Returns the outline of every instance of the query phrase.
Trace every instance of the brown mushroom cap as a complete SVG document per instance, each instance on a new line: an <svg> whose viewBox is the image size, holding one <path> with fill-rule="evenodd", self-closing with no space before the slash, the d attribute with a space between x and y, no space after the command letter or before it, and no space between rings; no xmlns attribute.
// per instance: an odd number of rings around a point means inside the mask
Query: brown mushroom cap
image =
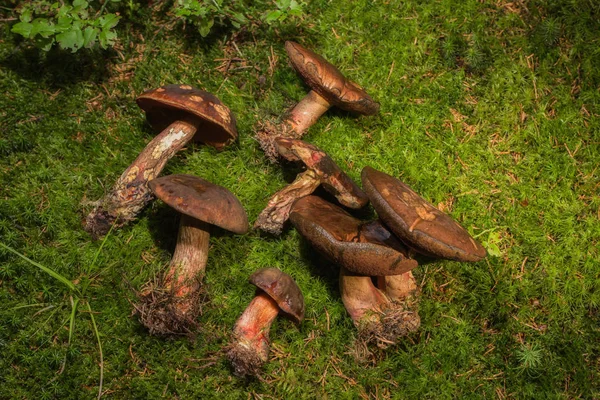
<svg viewBox="0 0 600 400"><path fill-rule="evenodd" d="M270 296L278 305L280 309L291 317L296 323L300 323L304 317L304 299L300 289L292 277L276 268L263 268L253 273L248 281Z"/></svg>
<svg viewBox="0 0 600 400"><path fill-rule="evenodd" d="M197 132L193 139L219 149L236 140L238 136L235 118L229 109L213 94L185 85L172 84L149 90L140 95L136 101L139 107L145 111L148 121L156 130L161 131L168 127L173 121L184 120L189 122L197 127Z"/></svg>
<svg viewBox="0 0 600 400"><path fill-rule="evenodd" d="M190 175L179 174L160 177L149 182L150 188L157 197L176 210L184 214L235 233L242 234L247 232L249 228L247 215L239 200L228 190L222 186L216 185L198 177Z"/></svg>
<svg viewBox="0 0 600 400"><path fill-rule="evenodd" d="M366 115L375 115L379 110L379 104L372 99L364 90L354 83L344 77L340 71L321 56L309 50L295 42L287 41L285 47L293 67L302 77L311 88L329 102L343 109Z"/></svg>
<svg viewBox="0 0 600 400"><path fill-rule="evenodd" d="M290 219L298 231L320 252L335 263L354 273L370 276L398 275L414 269L418 264L414 259L408 258L406 248L377 221L365 223L353 217L340 208L316 196L309 196L296 201L290 215Z"/></svg>
<svg viewBox="0 0 600 400"><path fill-rule="evenodd" d="M460 261L478 261L486 257L486 251L479 243L474 240L466 230L450 217L440 211L413 191L410 187L399 180L391 176L367 166L363 170L361 175L363 187L380 218L396 236L418 251L424 254Z"/></svg>

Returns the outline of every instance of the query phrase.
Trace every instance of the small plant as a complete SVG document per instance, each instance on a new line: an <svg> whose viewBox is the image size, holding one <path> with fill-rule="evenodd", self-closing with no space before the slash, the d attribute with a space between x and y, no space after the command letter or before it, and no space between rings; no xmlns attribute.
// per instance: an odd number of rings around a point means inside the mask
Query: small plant
<svg viewBox="0 0 600 400"><path fill-rule="evenodd" d="M266 23L271 23L277 21L282 22L291 17L298 17L302 16L302 4L297 2L296 0L281 0L274 2L278 9L268 12L263 18Z"/></svg>
<svg viewBox="0 0 600 400"><path fill-rule="evenodd" d="M57 42L62 49L70 49L73 53L82 48L90 48L98 44L104 49L113 45L117 35L114 29L120 18L117 14L105 13L106 4L120 2L120 0L107 0L98 11L94 10L86 0L74 0L71 5L56 2L52 4L45 0L35 0L23 6L18 10L20 21L11 27L13 32L33 41L36 45L47 51Z"/></svg>
<svg viewBox="0 0 600 400"><path fill-rule="evenodd" d="M206 37L210 32L215 23L222 25L229 21L235 28L239 28L248 21L244 14L242 13L240 3L235 2L227 3L223 0L212 0L208 1L194 0L177 0L175 7L175 15L196 26L201 36Z"/></svg>
<svg viewBox="0 0 600 400"><path fill-rule="evenodd" d="M214 25L222 25L230 24L237 29L247 24L251 20L247 15L256 14L260 14L261 10L255 7L249 7L240 2L225 0L177 0L175 4L175 15L196 26L201 36L206 37L211 31ZM278 22L282 22L291 17L298 17L302 15L302 4L295 0L279 0L275 2L276 10L268 10L263 13L262 20L268 24Z"/></svg>

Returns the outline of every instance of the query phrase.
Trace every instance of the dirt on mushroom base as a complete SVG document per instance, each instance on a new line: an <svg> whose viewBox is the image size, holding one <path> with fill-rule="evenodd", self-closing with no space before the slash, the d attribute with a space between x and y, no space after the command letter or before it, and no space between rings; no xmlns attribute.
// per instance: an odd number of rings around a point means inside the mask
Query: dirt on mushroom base
<svg viewBox="0 0 600 400"><path fill-rule="evenodd" d="M197 319L202 313L203 307L208 301L208 296L204 286L197 281L189 284L197 286L184 297L176 296L176 289L167 289L162 282L150 284L138 294L139 300L135 307L141 323L149 330L150 334L160 336L186 336L192 339L197 335L199 326Z"/></svg>
<svg viewBox="0 0 600 400"><path fill-rule="evenodd" d="M399 301L395 300L390 302L386 309L379 311L372 311L363 317L363 322L358 327L359 334L357 340L357 348L368 348L368 345L373 344L382 350L397 343L401 338L417 330L420 326L420 317L418 313L418 308L416 296L411 296L410 298Z"/></svg>
<svg viewBox="0 0 600 400"><path fill-rule="evenodd" d="M254 349L239 342L234 342L226 350L227 357L233 367L235 375L240 377L249 376L257 376L260 374L262 366L267 360L262 358L260 354Z"/></svg>

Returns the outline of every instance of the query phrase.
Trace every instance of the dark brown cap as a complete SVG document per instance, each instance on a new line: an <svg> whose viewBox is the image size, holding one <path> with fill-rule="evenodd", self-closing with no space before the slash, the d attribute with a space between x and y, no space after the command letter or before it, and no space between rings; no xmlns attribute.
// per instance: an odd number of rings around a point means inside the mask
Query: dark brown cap
<svg viewBox="0 0 600 400"><path fill-rule="evenodd" d="M304 163L308 169L313 170L321 180L321 185L329 192L343 205L350 208L357 209L364 207L369 201L366 195L337 165L328 155L317 147L301 140L280 137L276 139L277 149L280 155L287 160L296 162L300 161Z"/></svg>
<svg viewBox="0 0 600 400"><path fill-rule="evenodd" d="M187 121L197 126L197 132L194 139L219 149L236 140L238 136L235 118L228 107L223 104L217 97L210 93L185 85L172 84L144 92L136 100L139 107L145 111L149 122L157 131L162 131L175 121L182 120Z"/></svg>
<svg viewBox="0 0 600 400"><path fill-rule="evenodd" d="M474 240L466 230L450 217L440 211L413 191L410 187L399 180L384 173L367 166L362 171L362 184L380 218L395 235L414 249L426 255L435 256L460 261L478 261L486 257L486 251L479 243Z"/></svg>
<svg viewBox="0 0 600 400"><path fill-rule="evenodd" d="M356 84L345 78L343 74L335 67L319 55L294 42L286 41L285 47L293 67L302 77L311 88L329 102L343 109L366 115L371 115L376 114L379 110L379 104L372 99L365 91Z"/></svg>
<svg viewBox="0 0 600 400"><path fill-rule="evenodd" d="M417 261L408 257L406 248L377 221L365 223L353 217L340 208L316 196L309 196L296 201L290 215L290 219L298 231L320 252L335 263L355 273L370 276L398 275L414 269L417 265Z"/></svg>
<svg viewBox="0 0 600 400"><path fill-rule="evenodd" d="M247 215L239 200L228 190L222 186L216 185L198 177L190 175L180 174L160 177L149 182L150 188L157 197L179 212L235 233L242 234L246 233L249 228Z"/></svg>
<svg viewBox="0 0 600 400"><path fill-rule="evenodd" d="M292 277L276 268L263 268L253 273L249 278L249 282L270 296L278 305L280 309L291 317L296 323L300 323L304 317L304 299L300 289Z"/></svg>

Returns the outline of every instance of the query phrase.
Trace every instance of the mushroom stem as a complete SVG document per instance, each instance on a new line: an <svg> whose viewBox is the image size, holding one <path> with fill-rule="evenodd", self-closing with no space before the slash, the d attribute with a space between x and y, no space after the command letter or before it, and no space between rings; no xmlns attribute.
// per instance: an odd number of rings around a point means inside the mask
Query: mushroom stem
<svg viewBox="0 0 600 400"><path fill-rule="evenodd" d="M316 92L311 90L301 101L294 106L280 123L275 124L268 122L257 132L256 137L267 157L272 163L277 163L280 155L278 153L275 142L276 139L282 137L294 139L300 139L303 135L317 120L322 115L331 107L330 103Z"/></svg>
<svg viewBox="0 0 600 400"><path fill-rule="evenodd" d="M189 334L193 331L197 324L196 320L201 311L201 283L207 261L210 235L209 230L210 225L197 219L182 214L175 252L164 278L158 286L152 287L142 295L138 310L142 324L148 328L151 334L161 335L182 334Z"/></svg>
<svg viewBox="0 0 600 400"><path fill-rule="evenodd" d="M123 173L117 181L110 192L97 202L95 208L86 218L84 229L96 240L107 233L113 224L121 226L134 218L153 197L148 187L148 182L158 176L169 159L192 139L196 131L196 127L188 122L179 120L172 123L151 141L138 156L135 160Z"/></svg>
<svg viewBox="0 0 600 400"><path fill-rule="evenodd" d="M288 220L290 212L294 202L298 199L309 195L314 192L321 183L320 177L312 170L307 170L302 173L290 184L273 195L265 208L260 214L255 222L254 227L276 235L280 234L283 228L284 223Z"/></svg>
<svg viewBox="0 0 600 400"><path fill-rule="evenodd" d="M370 277L354 274L342 267L340 271L340 285L343 302L355 325L358 329L361 340L367 343L371 342L382 348L395 343L403 336L418 329L420 325L420 318L415 309L414 303L410 295L417 289L410 271L400 275L376 278L377 288Z"/></svg>
<svg viewBox="0 0 600 400"><path fill-rule="evenodd" d="M365 276L353 273L342 267L340 269L340 288L344 305L357 327L369 321L375 321L378 319L376 314L386 308L389 301L385 294L376 287L369 276Z"/></svg>
<svg viewBox="0 0 600 400"><path fill-rule="evenodd" d="M208 257L209 241L210 235L209 230L211 225L195 218L182 214L181 217L176 247L167 272L165 276L165 286L176 298L183 298L196 291L203 277Z"/></svg>
<svg viewBox="0 0 600 400"><path fill-rule="evenodd" d="M234 341L228 352L228 357L234 368L235 374L240 376L249 375L256 375L264 362L268 360L269 349L270 345L269 336L269 332L271 325L279 313L279 307L276 302L270 296L263 292L258 292L254 298L237 321L233 329Z"/></svg>
<svg viewBox="0 0 600 400"><path fill-rule="evenodd" d="M284 123L290 124L292 131L286 130L282 131L282 136L297 139L301 138L304 133L313 125L315 124L319 117L325 113L331 106L331 105L328 101L313 90L311 90L289 113Z"/></svg>

